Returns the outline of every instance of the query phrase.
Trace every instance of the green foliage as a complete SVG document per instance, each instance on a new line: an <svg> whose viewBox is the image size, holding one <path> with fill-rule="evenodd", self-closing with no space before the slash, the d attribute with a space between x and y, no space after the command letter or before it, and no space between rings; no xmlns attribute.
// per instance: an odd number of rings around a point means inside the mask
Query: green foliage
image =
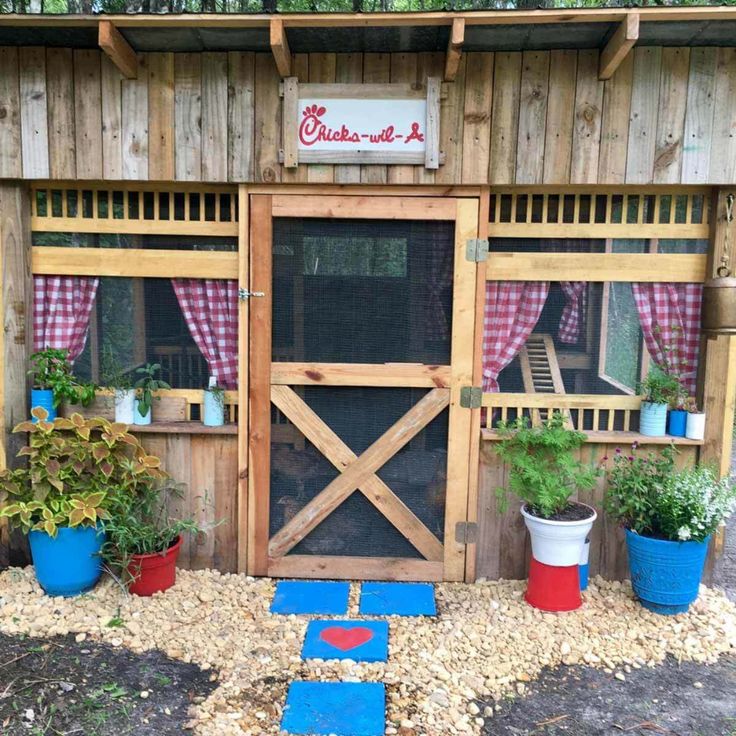
<svg viewBox="0 0 736 736"><path fill-rule="evenodd" d="M152 364L148 363L145 367L138 368L135 373L141 376L134 384L137 393L138 403L138 410L141 416L145 417L151 408L154 398L154 392L161 390L167 390L171 388L169 384L162 380L156 378L156 374L162 369L159 363Z"/></svg>
<svg viewBox="0 0 736 736"><path fill-rule="evenodd" d="M102 380L104 387L114 390L116 394L124 392L132 388L132 381L128 372L126 372L116 358L113 350L110 345L106 345L103 349L102 362Z"/></svg>
<svg viewBox="0 0 736 736"><path fill-rule="evenodd" d="M606 511L633 532L646 536L675 541L705 541L736 509L736 486L727 478L719 480L715 470L705 465L676 470L674 462L674 449L669 447L656 454L639 455L635 445L630 456L618 451L609 475L609 486L606 499Z"/></svg>
<svg viewBox="0 0 736 736"><path fill-rule="evenodd" d="M658 370L650 370L647 376L640 384L639 391L643 396L643 401L655 404L668 404L676 400L681 391L680 383L676 377Z"/></svg>
<svg viewBox="0 0 736 736"><path fill-rule="evenodd" d="M220 409L224 409L225 403L225 389L220 386L216 385L214 386L210 386L205 390L212 394L215 401Z"/></svg>
<svg viewBox="0 0 736 736"><path fill-rule="evenodd" d="M17 455L28 460L28 467L0 471L0 515L24 531L42 530L54 537L59 526L92 526L110 519L110 510L121 497L135 495L139 487L163 476L159 459L148 454L135 437L128 433L126 425L113 423L101 418L87 419L76 413L69 418L58 418L51 422L47 421L48 413L40 407L32 411L38 422L25 421L15 427L14 432L29 434L29 442Z"/></svg>
<svg viewBox="0 0 736 736"><path fill-rule="evenodd" d="M31 355L31 368L29 372L33 377L33 384L37 389L53 390L53 406L58 407L65 400L72 404L81 404L88 407L94 400L96 389L95 383L80 382L74 377L67 350L47 348Z"/></svg>
<svg viewBox="0 0 736 736"><path fill-rule="evenodd" d="M549 518L565 509L569 504L569 497L576 492L592 488L599 471L595 468L584 464L575 458L574 451L582 446L586 438L584 434L565 427L564 417L557 411L539 426L531 427L527 418L523 417L511 423L500 423L498 430L503 439L497 443L496 452L502 460L510 465L509 480L509 490L524 502L533 513L543 518ZM503 506L506 502L506 489L500 488L496 491Z"/></svg>

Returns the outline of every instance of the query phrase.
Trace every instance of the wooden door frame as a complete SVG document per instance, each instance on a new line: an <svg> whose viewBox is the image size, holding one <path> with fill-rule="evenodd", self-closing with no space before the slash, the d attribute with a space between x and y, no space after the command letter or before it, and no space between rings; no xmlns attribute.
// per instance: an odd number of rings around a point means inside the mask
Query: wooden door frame
<svg viewBox="0 0 736 736"><path fill-rule="evenodd" d="M248 254L240 257L250 268L241 267L241 285L253 292L263 292L264 296L247 300L240 317L250 323L241 332L241 360L250 356L248 383L241 381L241 396L247 397L247 431L241 430L241 529L247 533L240 541L247 573L254 575L413 580L464 580L467 544L456 539L456 525L468 520L472 420L471 411L460 406L460 389L473 383L476 306L477 264L466 259L466 240L478 237L479 203L477 198L387 196L385 189L379 194L341 193L249 193L245 187L241 188L240 214L249 217L247 230ZM444 541L442 559L374 558L293 555L269 559L270 469L270 448L272 387L318 383L322 385L368 385L366 381L378 385L449 387L449 395L443 405L449 405ZM442 220L455 222L451 358L449 368L380 365L376 366L333 365L326 382L323 375L317 382L309 364L271 364L272 276L272 222L274 217L422 220Z"/></svg>

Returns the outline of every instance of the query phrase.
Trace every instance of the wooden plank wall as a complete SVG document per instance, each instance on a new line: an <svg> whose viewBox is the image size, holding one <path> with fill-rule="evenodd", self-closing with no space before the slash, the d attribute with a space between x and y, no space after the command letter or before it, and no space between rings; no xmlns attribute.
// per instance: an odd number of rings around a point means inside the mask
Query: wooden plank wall
<svg viewBox="0 0 736 736"><path fill-rule="evenodd" d="M519 508L520 503L510 494L508 507L502 514L499 510L496 489L507 486L509 468L497 458L493 448L496 443L492 441L482 441L479 471L478 510L479 535L476 547L476 578L499 579L526 579L531 550L529 539ZM605 477L601 476L592 492L578 495L578 500L596 508L598 516L591 533L590 576L600 574L606 578L622 580L629 577L624 532L616 523L605 515L602 508L606 490ZM618 445L588 443L581 449L580 458L587 463L610 467ZM680 447L676 462L683 467L695 464L698 447Z"/></svg>
<svg viewBox="0 0 736 736"><path fill-rule="evenodd" d="M559 184L734 183L736 172L736 48L680 48L636 47L609 81L598 81L598 50L467 53L462 56L456 82L447 85L441 113L441 145L446 161L436 173L419 166L306 166L284 171L278 160L281 138L280 80L271 55L245 52L187 54L141 53L138 79L126 81L99 51L87 50L0 47L0 178L138 179L191 181L438 184ZM444 54L320 54L296 54L292 62L300 79L312 81L369 82L420 81L443 72Z"/></svg>

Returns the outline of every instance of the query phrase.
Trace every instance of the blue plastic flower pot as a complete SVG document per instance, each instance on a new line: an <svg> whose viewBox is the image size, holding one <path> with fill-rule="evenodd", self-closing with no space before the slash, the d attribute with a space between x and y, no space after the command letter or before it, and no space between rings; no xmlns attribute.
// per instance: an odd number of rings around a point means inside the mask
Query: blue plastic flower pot
<svg viewBox="0 0 736 736"><path fill-rule="evenodd" d="M686 434L686 428L688 412L681 410L670 410L668 417L668 434L677 437L684 437Z"/></svg>
<svg viewBox="0 0 736 736"><path fill-rule="evenodd" d="M106 537L99 527L63 527L58 529L57 536L53 538L43 531L29 531L29 541L36 577L43 590L49 595L66 597L79 595L93 588L102 574L102 562L99 554Z"/></svg>
<svg viewBox="0 0 736 736"><path fill-rule="evenodd" d="M48 413L47 421L53 421L57 416L56 408L53 405L53 391L50 389L31 389L31 409L38 407L44 408ZM31 420L35 423L38 421L34 416Z"/></svg>
<svg viewBox="0 0 736 736"><path fill-rule="evenodd" d="M670 615L686 612L691 603L697 598L710 536L704 542L688 541L679 542L663 540L642 536L626 530L626 537L632 586L635 593L644 607L659 614Z"/></svg>
<svg viewBox="0 0 736 736"><path fill-rule="evenodd" d="M642 402L640 412L640 433L647 436L664 436L666 432L667 404L656 404L648 402Z"/></svg>

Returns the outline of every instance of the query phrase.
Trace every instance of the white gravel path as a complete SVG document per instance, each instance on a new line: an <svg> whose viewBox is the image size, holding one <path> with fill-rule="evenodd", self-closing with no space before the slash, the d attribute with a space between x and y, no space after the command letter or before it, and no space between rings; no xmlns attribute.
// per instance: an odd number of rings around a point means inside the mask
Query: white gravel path
<svg viewBox="0 0 736 736"><path fill-rule="evenodd" d="M387 733L403 736L479 733L484 720L494 716L490 706L480 711L474 700L520 695L544 665L585 663L607 669L623 680L632 668L655 665L669 653L680 659L710 662L736 647L736 607L719 592L704 588L689 614L664 618L643 610L633 599L628 585L594 579L580 611L564 614L544 614L523 603L523 581L436 585L438 618L391 618L389 663L302 662L300 651L308 617L274 616L267 611L274 591L273 581L207 571L179 571L177 585L165 594L149 598L126 597L108 580L93 592L77 599L47 598L40 592L30 568L8 570L0 575L0 630L6 633L45 636L78 632L80 641L87 636L138 651L156 647L174 657L212 670L220 685L206 701L193 704L190 727L204 736L277 734L286 690L294 679L383 681L388 686ZM350 615L357 616L357 585L352 585ZM108 623L117 617L123 624L109 627Z"/></svg>

